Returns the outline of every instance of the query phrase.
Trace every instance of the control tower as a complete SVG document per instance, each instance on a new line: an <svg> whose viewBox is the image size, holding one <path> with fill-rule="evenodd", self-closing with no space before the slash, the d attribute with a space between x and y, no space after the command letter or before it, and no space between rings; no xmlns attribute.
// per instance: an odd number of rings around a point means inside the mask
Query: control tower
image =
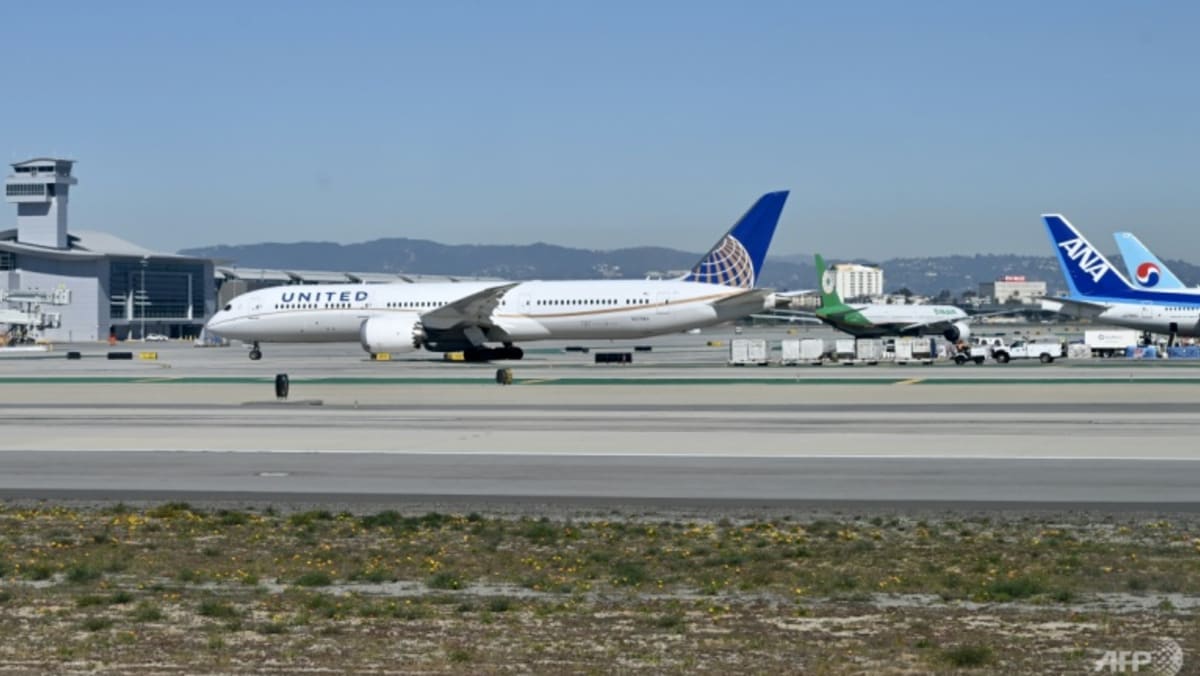
<svg viewBox="0 0 1200 676"><path fill-rule="evenodd" d="M67 225L69 188L78 182L71 174L74 160L47 158L36 158L12 164L13 172L5 179L5 196L7 202L17 204L17 242L59 249L68 249Z"/></svg>

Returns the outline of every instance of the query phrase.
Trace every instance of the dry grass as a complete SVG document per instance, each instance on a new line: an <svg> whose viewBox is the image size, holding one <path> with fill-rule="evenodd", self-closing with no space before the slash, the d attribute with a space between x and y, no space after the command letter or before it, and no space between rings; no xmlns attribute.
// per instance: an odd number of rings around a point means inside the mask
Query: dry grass
<svg viewBox="0 0 1200 676"><path fill-rule="evenodd" d="M1173 636L1191 655L1200 645L1191 592L1200 589L1200 531L1196 523L1140 519L1099 523L1050 523L1033 519L951 521L846 517L824 520L685 522L630 519L558 521L450 515L204 512L176 502L145 510L0 509L0 636L0 668L43 671L144 670L283 672L307 668L492 672L645 670L650 672L741 671L916 673L1041 673L1082 669L1104 649L1136 649L1156 636ZM1111 599L1141 599L1142 608L1118 610Z"/></svg>

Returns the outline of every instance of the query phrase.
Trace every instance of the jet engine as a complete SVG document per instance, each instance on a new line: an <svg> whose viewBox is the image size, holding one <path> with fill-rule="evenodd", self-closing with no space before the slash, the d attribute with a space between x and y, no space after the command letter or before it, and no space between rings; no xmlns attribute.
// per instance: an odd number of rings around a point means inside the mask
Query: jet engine
<svg viewBox="0 0 1200 676"><path fill-rule="evenodd" d="M961 340L966 340L970 335L970 328L965 322L955 322L943 332L943 336L950 342L957 342Z"/></svg>
<svg viewBox="0 0 1200 676"><path fill-rule="evenodd" d="M425 343L426 335L420 321L414 318L396 317L373 317L364 321L360 328L360 342L364 350L371 354L388 353L406 353L420 349Z"/></svg>

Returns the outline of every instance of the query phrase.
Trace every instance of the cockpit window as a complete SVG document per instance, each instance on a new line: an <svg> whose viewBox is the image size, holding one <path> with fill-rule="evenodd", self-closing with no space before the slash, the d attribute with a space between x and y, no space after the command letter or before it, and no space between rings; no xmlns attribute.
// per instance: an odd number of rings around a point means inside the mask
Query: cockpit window
<svg viewBox="0 0 1200 676"><path fill-rule="evenodd" d="M232 304L228 304L224 307L224 311L231 311L232 309Z"/></svg>

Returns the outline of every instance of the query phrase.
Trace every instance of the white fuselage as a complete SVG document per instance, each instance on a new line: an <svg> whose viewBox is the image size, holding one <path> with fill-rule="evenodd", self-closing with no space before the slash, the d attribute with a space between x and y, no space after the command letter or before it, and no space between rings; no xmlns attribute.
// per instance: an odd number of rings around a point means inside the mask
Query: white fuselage
<svg viewBox="0 0 1200 676"><path fill-rule="evenodd" d="M1177 335L1185 337L1200 337L1200 308L1196 305L1168 305L1156 303L1105 303L1109 306L1095 317L1100 321L1111 324L1155 333L1168 334L1174 331Z"/></svg>
<svg viewBox="0 0 1200 676"><path fill-rule="evenodd" d="M906 305L871 304L869 305L854 306L862 315L876 325L922 325L933 324L937 322L953 322L966 319L968 315L962 309L953 306L937 305L905 304Z"/></svg>
<svg viewBox="0 0 1200 676"><path fill-rule="evenodd" d="M483 330L488 341L513 342L553 339L611 339L638 338L716 324L760 311L769 304L761 298L750 299L750 304L734 302L715 306L715 301L745 293L745 289L720 285L672 280L603 280L595 281L525 281L508 290L488 318L489 327ZM457 282L338 285L291 285L258 290L238 296L208 321L206 328L220 337L257 342L358 342L363 322L374 317L410 317L418 321L421 316L472 294L500 285L496 282Z"/></svg>

